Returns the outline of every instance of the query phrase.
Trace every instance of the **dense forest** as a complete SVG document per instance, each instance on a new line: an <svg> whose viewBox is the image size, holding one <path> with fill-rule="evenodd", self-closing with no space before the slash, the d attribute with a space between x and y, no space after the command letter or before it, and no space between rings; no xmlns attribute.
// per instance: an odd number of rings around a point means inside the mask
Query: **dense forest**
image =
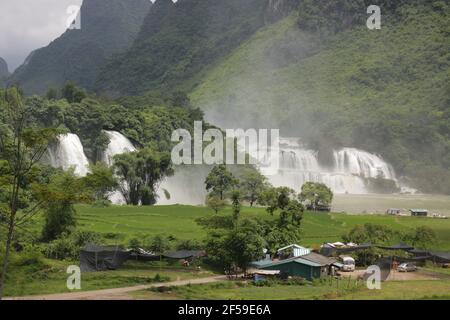
<svg viewBox="0 0 450 320"><path fill-rule="evenodd" d="M274 25L267 26L210 70L190 95L193 104L205 110L208 119L222 126L279 127L285 135L301 137L326 158L328 150L342 146L354 146L380 154L393 164L398 174L411 177L410 183L424 192L448 193L450 189L450 123L449 119L450 91L449 69L450 65L449 17L450 7L446 1L384 2L382 6L382 30L367 30L365 23L367 18L365 1L303 1L298 12Z"/></svg>

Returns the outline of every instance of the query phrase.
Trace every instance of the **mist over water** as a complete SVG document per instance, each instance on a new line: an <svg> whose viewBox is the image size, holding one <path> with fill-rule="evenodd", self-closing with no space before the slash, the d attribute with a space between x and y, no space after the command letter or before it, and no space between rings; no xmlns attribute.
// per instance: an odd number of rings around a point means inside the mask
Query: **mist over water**
<svg viewBox="0 0 450 320"><path fill-rule="evenodd" d="M282 138L280 141L280 168L277 175L268 176L269 181L275 186L288 186L298 191L305 182L317 182L324 183L336 193L363 194L369 193L365 181L366 178L380 178L396 181L395 173L392 167L379 156L354 148L344 148L340 150L330 150L332 157L329 165L320 164L318 151L309 149L300 143L298 138Z"/></svg>
<svg viewBox="0 0 450 320"><path fill-rule="evenodd" d="M393 167L377 155L353 148L345 148L338 150L330 150L331 159L325 165L319 156L319 152L306 147L299 138L280 138L280 166L277 174L267 176L269 182L275 186L287 186L298 191L305 182L318 182L326 184L337 194L370 194L366 182L366 178L381 178L394 181L399 185ZM211 167L199 165L201 166L182 166L176 167L174 176L165 178L157 189L158 205L184 204L189 205L198 205L204 203L206 195L204 181ZM77 175L84 176L89 172L89 162L84 152L82 144L78 136L74 134L66 134L58 137L57 141L48 151L51 165L65 169L74 168ZM105 131L111 141L101 156L102 161L109 166L113 166L113 156L137 150L128 138L116 131ZM115 191L108 198L115 204L122 205L127 204L121 192Z"/></svg>

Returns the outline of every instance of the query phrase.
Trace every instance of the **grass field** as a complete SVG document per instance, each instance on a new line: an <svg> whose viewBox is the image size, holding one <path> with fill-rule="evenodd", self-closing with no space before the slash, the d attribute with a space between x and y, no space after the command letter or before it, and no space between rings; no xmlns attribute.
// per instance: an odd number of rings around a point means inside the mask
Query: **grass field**
<svg viewBox="0 0 450 320"><path fill-rule="evenodd" d="M162 234L172 235L181 240L188 239L203 240L207 232L197 225L195 220L201 217L214 215L210 209L203 207L185 206L121 207L115 206L100 208L84 205L76 206L78 214L78 229L101 233L106 241L110 243L127 245L130 239ZM356 225L369 222L388 226L395 230L406 231L418 226L427 225L436 232L438 239L434 246L436 250L450 250L450 220L439 220L430 218L396 217L381 215L356 215L332 213L314 213L306 212L302 223L303 239L300 244L309 247L317 248L324 242L337 241L341 240L341 235ZM79 263L75 261L59 261L46 259L38 264L27 258L22 264L12 266L6 286L6 295L13 296L67 292L66 283L67 276L66 271L67 266ZM151 283L157 274L172 280L209 276L214 272L207 269L201 272L180 268L179 264L161 266L157 263L148 264L128 262L121 270L114 271L84 274L82 280L82 290L90 290L128 286ZM294 288L287 286L279 287L263 288L245 287L235 291L228 287L216 290L212 298L279 298L294 299L300 296L305 299L313 299L335 294L327 286ZM243 207L242 216L257 216L273 219L263 208L253 208ZM431 295L441 295L445 288L450 293L449 283L423 283L437 288ZM179 291L177 297L188 295L193 298L202 296L202 292ZM42 229L42 217L31 226L36 233ZM395 284L388 284L388 288L392 287L392 294L386 298L394 298ZM361 297L372 298L373 293L362 292ZM229 213L231 208L225 208L222 213ZM419 298L419 291L414 298ZM147 295L155 293L147 292Z"/></svg>
<svg viewBox="0 0 450 320"><path fill-rule="evenodd" d="M147 284L155 282L173 281L206 277L213 275L213 272L206 270L199 271L175 265L159 264L159 262L151 263L130 262L130 261L117 270L104 272L88 273L83 273L81 285L83 291L107 289ZM5 289L6 296L22 296L70 292L66 285L68 274L66 273L67 267L78 263L74 261L60 261L44 259L44 266L25 266L18 268L13 268L8 276L7 285ZM160 278L155 278L158 274Z"/></svg>
<svg viewBox="0 0 450 320"><path fill-rule="evenodd" d="M77 206L79 216L78 221L80 229L108 234L112 239L111 241L126 243L128 239L133 237L150 236L160 234L173 235L178 239L195 239L200 240L204 238L207 233L195 223L195 219L213 214L211 210L205 207L185 206L128 207L118 207L96 208L89 206ZM332 213L312 213L306 212L302 223L303 235L302 245L317 247L325 242L340 241L342 235L356 225L369 222L388 226L395 230L404 231L423 225L428 226L436 232L438 240L434 247L441 250L450 250L450 219L445 220L428 218L404 217L395 217L383 215L355 215ZM260 216L269 219L273 218L262 208L253 208L245 207L242 211L242 216ZM229 213L231 208L227 208L222 213Z"/></svg>
<svg viewBox="0 0 450 320"><path fill-rule="evenodd" d="M257 287L251 284L247 284L235 282L224 282L212 284L200 285L195 285L169 288L166 292L162 293L155 290L146 290L133 293L134 299L181 299L206 300L210 299L215 300L269 300L273 299L284 300L330 300L334 299L347 300L375 300L379 299L388 300L392 300L405 299L409 300L420 299L450 299L450 280L410 281L398 281L384 282L380 290L369 290L361 284L350 283L345 280L341 280L338 285L337 281L314 284L298 285L284 285L278 284L262 287Z"/></svg>

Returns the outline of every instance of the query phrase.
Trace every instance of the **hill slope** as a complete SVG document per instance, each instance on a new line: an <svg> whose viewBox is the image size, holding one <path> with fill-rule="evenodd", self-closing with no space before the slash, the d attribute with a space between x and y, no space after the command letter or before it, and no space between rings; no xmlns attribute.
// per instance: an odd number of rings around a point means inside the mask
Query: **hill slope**
<svg viewBox="0 0 450 320"><path fill-rule="evenodd" d="M6 62L3 58L0 57L0 86L1 88L4 84L4 82L9 75L8 66Z"/></svg>
<svg viewBox="0 0 450 320"><path fill-rule="evenodd" d="M81 10L81 30L67 30L62 36L55 40L46 47L34 51L27 60L9 79L9 84L19 84L27 94L44 93L50 87L61 87L66 80L71 80L80 86L91 89L100 67L113 55L127 49L133 42L151 5L149 0L84 0Z"/></svg>
<svg viewBox="0 0 450 320"><path fill-rule="evenodd" d="M297 16L292 16L262 30L210 70L190 96L194 105L206 110L208 120L223 127L270 127L280 128L284 135L301 136L315 148L324 149L335 146L353 146L380 153L393 164L400 175L404 174L414 178L413 183L426 192L450 193L450 47L449 34L450 8L444 0L428 4L403 5L391 15L384 14L382 30L369 31L364 24L352 26L340 32L323 37L316 32L302 31L298 25L302 23Z"/></svg>
<svg viewBox="0 0 450 320"><path fill-rule="evenodd" d="M150 12L134 45L125 53L115 59L105 67L100 75L96 86L98 91L114 96L141 94L149 90L170 89L196 76L206 66L213 64L249 37L264 24L267 16L268 0L181 0L175 4L170 0L157 0ZM276 2L287 2L293 0L279 0Z"/></svg>

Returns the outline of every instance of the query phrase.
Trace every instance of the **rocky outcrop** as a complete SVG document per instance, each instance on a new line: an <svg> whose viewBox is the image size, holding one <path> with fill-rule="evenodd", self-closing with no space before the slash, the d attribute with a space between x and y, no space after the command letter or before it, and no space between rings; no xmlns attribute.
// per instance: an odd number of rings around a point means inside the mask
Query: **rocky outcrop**
<svg viewBox="0 0 450 320"><path fill-rule="evenodd" d="M0 78L4 78L8 76L9 75L8 66L6 62L3 58L0 57Z"/></svg>

